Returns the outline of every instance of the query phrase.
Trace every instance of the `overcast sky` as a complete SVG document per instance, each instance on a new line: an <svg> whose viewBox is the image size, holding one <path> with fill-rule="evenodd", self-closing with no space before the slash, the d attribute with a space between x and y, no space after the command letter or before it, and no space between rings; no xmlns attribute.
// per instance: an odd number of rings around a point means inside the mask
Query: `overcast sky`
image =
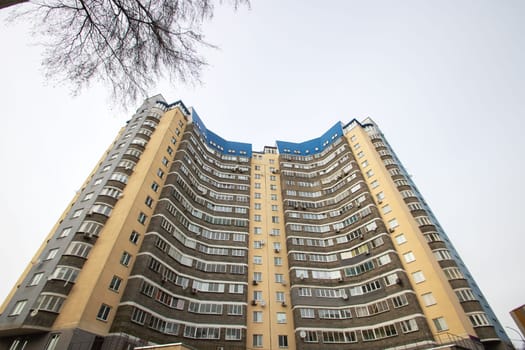
<svg viewBox="0 0 525 350"><path fill-rule="evenodd" d="M508 314L510 310L525 303L525 273L521 272L525 245L521 196L525 197L523 177L524 168L525 56L525 2L501 0L405 1L302 1L252 0L252 10L242 9L235 13L227 6L218 10L214 19L206 28L207 39L222 49L206 53L210 64L203 74L204 85L188 86L162 80L149 94L162 93L169 102L182 99L186 105L195 107L208 127L226 139L253 143L255 151L281 140L300 142L319 136L336 122L371 117L377 122L443 226L504 326L517 328ZM0 231L3 238L0 248L0 300L4 298L42 241L121 127L141 102L129 107L128 113L113 108L106 87L94 84L76 97L71 96L68 86L46 82L40 67L41 48L34 43L27 24L5 25L6 10L0 12L0 100L2 105L0 135ZM514 331L507 330L511 339L520 338Z"/></svg>

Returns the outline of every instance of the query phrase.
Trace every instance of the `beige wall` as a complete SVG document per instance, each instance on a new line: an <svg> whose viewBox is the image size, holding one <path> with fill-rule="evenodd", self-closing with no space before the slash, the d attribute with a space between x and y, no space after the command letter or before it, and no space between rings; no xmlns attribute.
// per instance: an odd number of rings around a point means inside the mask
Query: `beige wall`
<svg viewBox="0 0 525 350"><path fill-rule="evenodd" d="M253 334L259 334L263 336L262 349L279 349L278 342L278 335L286 335L288 339L288 349L295 349L295 343L293 317L290 301L290 293L288 277L288 262L286 252L286 240L279 174L271 170L279 169L278 155L273 153L254 153L252 160L251 185L250 231L248 276L250 282L248 287L247 348L253 348ZM252 307L251 301L255 290L261 291L266 305L258 304ZM253 311L262 311L263 318L261 323L253 323ZM251 284L255 272L262 272L262 281L255 285ZM284 292L285 300L284 305L275 298L277 291ZM275 283L275 273L284 274L285 283ZM278 323L277 318L278 313L286 314L286 323ZM254 241L265 241L261 248L254 248ZM274 248L273 242L279 242L282 247L277 253ZM262 257L262 264L254 264L254 256ZM270 235L273 229L280 229L280 235L276 236ZM273 260L277 257L282 259L280 266L276 266ZM253 234L256 227L262 228L262 234ZM272 216L278 216L278 223L272 223ZM254 220L256 214L261 216L260 223ZM261 193L261 199L255 199L255 193ZM256 202L261 204L261 209L255 209ZM276 201L271 200L272 194L278 196ZM272 205L277 205L277 211L272 211ZM257 182L261 185L260 189L255 188ZM271 189L271 185L275 185L275 190ZM256 178L259 173L260 179ZM261 170L256 170L257 166Z"/></svg>

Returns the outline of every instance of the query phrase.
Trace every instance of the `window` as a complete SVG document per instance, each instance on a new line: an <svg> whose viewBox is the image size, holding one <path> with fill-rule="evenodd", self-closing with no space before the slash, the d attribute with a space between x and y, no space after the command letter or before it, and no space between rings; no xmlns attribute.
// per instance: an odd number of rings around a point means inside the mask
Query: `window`
<svg viewBox="0 0 525 350"><path fill-rule="evenodd" d="M120 263L125 266L129 266L129 264L131 260L131 255L127 252L123 252L122 257L121 255Z"/></svg>
<svg viewBox="0 0 525 350"><path fill-rule="evenodd" d="M455 294L456 294L460 302L462 302L476 300L475 296L470 288L462 288L464 289L459 289L455 290Z"/></svg>
<svg viewBox="0 0 525 350"><path fill-rule="evenodd" d="M275 282L278 283L283 283L284 281L284 275L282 274L276 273L275 276Z"/></svg>
<svg viewBox="0 0 525 350"><path fill-rule="evenodd" d="M45 259L46 260L50 260L54 258L57 254L59 249L57 248L56 248L49 250L49 251Z"/></svg>
<svg viewBox="0 0 525 350"><path fill-rule="evenodd" d="M357 142L354 146L354 150L355 148L356 150L360 148L360 144L358 143Z"/></svg>
<svg viewBox="0 0 525 350"><path fill-rule="evenodd" d="M112 280L110 281L109 288L110 289L117 292L119 290L122 280L121 278L117 276L113 276Z"/></svg>
<svg viewBox="0 0 525 350"><path fill-rule="evenodd" d="M262 272L253 272L253 280L258 282L262 281Z"/></svg>
<svg viewBox="0 0 525 350"><path fill-rule="evenodd" d="M254 188L256 189L260 189L261 187L261 183L257 182L254 184Z"/></svg>
<svg viewBox="0 0 525 350"><path fill-rule="evenodd" d="M107 321L108 319L111 308L111 307L105 304L102 304L100 307L96 317L99 320L103 321Z"/></svg>
<svg viewBox="0 0 525 350"><path fill-rule="evenodd" d="M282 258L280 257L274 257L274 265L277 266L281 266L282 264Z"/></svg>
<svg viewBox="0 0 525 350"><path fill-rule="evenodd" d="M257 199L261 199L261 193L256 192L254 195L254 198Z"/></svg>
<svg viewBox="0 0 525 350"><path fill-rule="evenodd" d="M94 192L89 192L91 193L87 193L84 197L83 201L85 201L90 200L93 196Z"/></svg>
<svg viewBox="0 0 525 350"><path fill-rule="evenodd" d="M451 268L447 268L443 269L443 270L445 274L449 280L458 279L463 279L464 277L459 268L455 267L449 267Z"/></svg>
<svg viewBox="0 0 525 350"><path fill-rule="evenodd" d="M159 185L155 182L153 182L151 186L152 190L155 192L157 192L159 188Z"/></svg>
<svg viewBox="0 0 525 350"><path fill-rule="evenodd" d="M298 293L299 296L312 296L312 292L311 288L304 287L300 287L302 288L299 288Z"/></svg>
<svg viewBox="0 0 525 350"><path fill-rule="evenodd" d="M259 323L263 322L263 315L262 311L253 311L253 322L255 323Z"/></svg>
<svg viewBox="0 0 525 350"><path fill-rule="evenodd" d="M412 275L413 279L416 284L419 283L420 283L426 280L424 275L422 271L415 271L417 272L413 272Z"/></svg>
<svg viewBox="0 0 525 350"><path fill-rule="evenodd" d="M272 223L279 223L279 217L277 216L272 216Z"/></svg>
<svg viewBox="0 0 525 350"><path fill-rule="evenodd" d="M369 169L366 173L367 177L369 178L373 176L374 174L373 170L371 169Z"/></svg>
<svg viewBox="0 0 525 350"><path fill-rule="evenodd" d="M433 319L434 326L435 326L438 332L444 331L448 330L448 327L444 318L442 317L437 318Z"/></svg>
<svg viewBox="0 0 525 350"><path fill-rule="evenodd" d="M279 348L287 348L288 346L288 340L287 335L278 335L278 342Z"/></svg>
<svg viewBox="0 0 525 350"><path fill-rule="evenodd" d="M254 205L254 209L256 210L260 210L261 208L261 203L255 203Z"/></svg>
<svg viewBox="0 0 525 350"><path fill-rule="evenodd" d="M263 345L263 335L259 334L253 334L252 341L252 346L255 347L262 347Z"/></svg>
<svg viewBox="0 0 525 350"><path fill-rule="evenodd" d="M168 159L165 157L163 157L162 162L163 165L166 166L168 165Z"/></svg>
<svg viewBox="0 0 525 350"><path fill-rule="evenodd" d="M11 344L11 345L9 348L9 350L24 350L28 343L28 340L19 339L15 339Z"/></svg>
<svg viewBox="0 0 525 350"><path fill-rule="evenodd" d="M473 326L474 327L478 327L491 325L486 314L484 313L473 313L468 316Z"/></svg>
<svg viewBox="0 0 525 350"><path fill-rule="evenodd" d="M393 297L391 300L395 308L398 308L404 306L408 304L408 301L405 294L404 294Z"/></svg>
<svg viewBox="0 0 525 350"><path fill-rule="evenodd" d="M21 301L17 301L14 306L13 309L9 315L10 316L14 316L18 315L22 312L24 308L27 303L27 300L19 300Z"/></svg>
<svg viewBox="0 0 525 350"><path fill-rule="evenodd" d="M270 185L270 190L277 190L277 186L273 184Z"/></svg>
<svg viewBox="0 0 525 350"><path fill-rule="evenodd" d="M253 299L257 301L261 301L262 299L262 291L261 291L255 290L257 291L253 291Z"/></svg>
<svg viewBox="0 0 525 350"><path fill-rule="evenodd" d="M29 286L33 286L38 285L38 284L42 278L44 273L42 272L38 272L40 273L35 273L32 278L28 285Z"/></svg>
<svg viewBox="0 0 525 350"><path fill-rule="evenodd" d="M261 222L261 215L257 214L254 216L254 221L257 222Z"/></svg>
<svg viewBox="0 0 525 350"><path fill-rule="evenodd" d="M276 205L271 205L272 212L273 211L277 211L278 210L278 206Z"/></svg>
<svg viewBox="0 0 525 350"><path fill-rule="evenodd" d="M45 350L55 350L59 341L60 337L60 334L53 334L50 338L45 348Z"/></svg>
<svg viewBox="0 0 525 350"><path fill-rule="evenodd" d="M140 234L135 231L133 231L130 236L129 239L130 242L134 244L137 244L138 240L139 240Z"/></svg>
<svg viewBox="0 0 525 350"><path fill-rule="evenodd" d="M64 297L52 294L47 293L43 293L37 298L35 310L36 309L43 310L58 313L65 299Z"/></svg>
<svg viewBox="0 0 525 350"><path fill-rule="evenodd" d="M225 340L241 340L242 338L242 329L238 328L227 328L225 333Z"/></svg>
<svg viewBox="0 0 525 350"><path fill-rule="evenodd" d="M436 301L432 293L430 292L428 293L422 294L422 296L421 296L425 305L426 306L430 306L436 304Z"/></svg>
<svg viewBox="0 0 525 350"><path fill-rule="evenodd" d="M450 253L447 249L440 249L442 250L437 250L433 251L433 254L438 261L447 260L452 260L452 257Z"/></svg>
<svg viewBox="0 0 525 350"><path fill-rule="evenodd" d="M287 322L286 317L286 313L284 312L277 312L277 323L285 323Z"/></svg>
<svg viewBox="0 0 525 350"><path fill-rule="evenodd" d="M79 210L75 210L72 216L72 218L76 218L80 217L83 211L83 209L77 209Z"/></svg>
<svg viewBox="0 0 525 350"><path fill-rule="evenodd" d="M260 227L255 227L254 230L254 234L262 234L262 228Z"/></svg>
<svg viewBox="0 0 525 350"><path fill-rule="evenodd" d="M285 302L285 296L284 292L280 291L277 291L276 294L276 301L281 302Z"/></svg>
<svg viewBox="0 0 525 350"><path fill-rule="evenodd" d="M415 319L409 319L411 320L406 320L401 322L400 324L403 332L406 333L413 332L418 330L418 327L416 322Z"/></svg>
<svg viewBox="0 0 525 350"><path fill-rule="evenodd" d="M387 214L391 212L392 210L391 208L388 204L384 206L383 205L382 210L383 214Z"/></svg>
<svg viewBox="0 0 525 350"><path fill-rule="evenodd" d="M371 182L371 188L373 189L378 187L379 185L378 181L376 180L375 180Z"/></svg>
<svg viewBox="0 0 525 350"><path fill-rule="evenodd" d="M392 219L388 221L388 225L390 229L394 229L399 226L397 219L393 218L395 219Z"/></svg>
<svg viewBox="0 0 525 350"><path fill-rule="evenodd" d="M279 236L280 234L280 229L275 228L274 227L271 231L270 235L275 236Z"/></svg>
<svg viewBox="0 0 525 350"><path fill-rule="evenodd" d="M254 256L253 259L253 263L256 264L262 264L262 256Z"/></svg>
<svg viewBox="0 0 525 350"><path fill-rule="evenodd" d="M142 212L141 211L138 217L138 222L142 223L140 224L145 224L145 223L147 219L147 215Z"/></svg>
<svg viewBox="0 0 525 350"><path fill-rule="evenodd" d="M369 164L367 160L364 160L362 163L362 167L364 168L368 166Z"/></svg>
<svg viewBox="0 0 525 350"><path fill-rule="evenodd" d="M272 201L276 201L277 199L277 195L275 194L271 194L270 198Z"/></svg>
<svg viewBox="0 0 525 350"><path fill-rule="evenodd" d="M243 315L243 306L238 304L232 304L228 305L228 315Z"/></svg>
<svg viewBox="0 0 525 350"><path fill-rule="evenodd" d="M145 202L146 205L151 208L153 203L153 199L149 196L147 196Z"/></svg>
<svg viewBox="0 0 525 350"><path fill-rule="evenodd" d="M385 197L384 192L380 191L382 192L377 193L376 195L377 201L382 201Z"/></svg>
<svg viewBox="0 0 525 350"><path fill-rule="evenodd" d="M94 181L93 186L97 186L97 185L101 184L103 179L102 178L98 178Z"/></svg>
<svg viewBox="0 0 525 350"><path fill-rule="evenodd" d="M403 254L404 259L406 263L408 263L412 262L416 260L414 255L413 252L409 251L409 252Z"/></svg>
<svg viewBox="0 0 525 350"><path fill-rule="evenodd" d="M64 228L60 234L58 238L61 238L66 237L70 234L72 227L66 227L68 228Z"/></svg>
<svg viewBox="0 0 525 350"><path fill-rule="evenodd" d="M305 308L301 308L300 310L300 314L301 318L315 318L315 314L314 309Z"/></svg>
<svg viewBox="0 0 525 350"><path fill-rule="evenodd" d="M173 150L169 145L167 148L167 152L170 156L171 154L172 156Z"/></svg>
<svg viewBox="0 0 525 350"><path fill-rule="evenodd" d="M395 237L395 239L397 244L400 245L408 241L406 239L404 235L405 234L400 234Z"/></svg>

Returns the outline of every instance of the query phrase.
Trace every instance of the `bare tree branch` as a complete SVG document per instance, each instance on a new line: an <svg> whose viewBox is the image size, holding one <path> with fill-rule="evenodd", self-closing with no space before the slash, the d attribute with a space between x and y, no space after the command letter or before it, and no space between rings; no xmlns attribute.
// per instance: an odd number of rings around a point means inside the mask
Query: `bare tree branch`
<svg viewBox="0 0 525 350"><path fill-rule="evenodd" d="M74 92L79 92L93 81L103 81L111 86L113 99L118 104L124 105L146 94L146 90L162 77L166 77L173 81L199 81L201 69L206 65L206 61L199 53L200 49L214 46L205 41L201 28L204 21L213 17L214 5L221 0L36 0L30 7L18 16L33 16L35 29L42 34L46 48L43 63L48 77L70 82ZM236 10L241 5L249 5L249 0L230 0Z"/></svg>

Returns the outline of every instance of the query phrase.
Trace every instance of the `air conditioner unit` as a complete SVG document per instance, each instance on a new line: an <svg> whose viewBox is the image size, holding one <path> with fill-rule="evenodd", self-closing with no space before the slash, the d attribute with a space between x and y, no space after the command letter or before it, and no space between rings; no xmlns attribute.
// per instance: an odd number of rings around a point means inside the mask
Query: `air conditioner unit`
<svg viewBox="0 0 525 350"><path fill-rule="evenodd" d="M265 240L261 240L261 243L260 243L263 247L265 244Z"/></svg>
<svg viewBox="0 0 525 350"><path fill-rule="evenodd" d="M84 239L91 239L93 235L91 234L93 233L85 232L84 235Z"/></svg>
<svg viewBox="0 0 525 350"><path fill-rule="evenodd" d="M253 306L257 305L257 300L255 299L253 299L251 303Z"/></svg>
<svg viewBox="0 0 525 350"><path fill-rule="evenodd" d="M280 253L280 249L279 248L275 248L274 251L276 253Z"/></svg>
<svg viewBox="0 0 525 350"><path fill-rule="evenodd" d="M390 228L389 231L391 233L392 233L396 230L394 228Z"/></svg>
<svg viewBox="0 0 525 350"><path fill-rule="evenodd" d="M288 306L287 305L285 301L284 301L280 304L284 307Z"/></svg>
<svg viewBox="0 0 525 350"><path fill-rule="evenodd" d="M253 280L252 284L254 285L258 285L258 281L257 280Z"/></svg>
<svg viewBox="0 0 525 350"><path fill-rule="evenodd" d="M348 300L349 298L347 294L342 294L342 296L341 296L343 300Z"/></svg>
<svg viewBox="0 0 525 350"><path fill-rule="evenodd" d="M260 303L261 306L264 307L266 306L266 304L265 300L261 300Z"/></svg>

